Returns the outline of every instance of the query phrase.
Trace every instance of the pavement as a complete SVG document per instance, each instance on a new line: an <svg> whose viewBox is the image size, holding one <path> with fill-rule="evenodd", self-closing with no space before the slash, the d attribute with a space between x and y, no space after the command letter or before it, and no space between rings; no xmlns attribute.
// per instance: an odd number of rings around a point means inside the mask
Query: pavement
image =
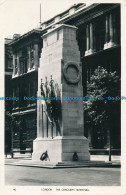
<svg viewBox="0 0 126 195"><path fill-rule="evenodd" d="M12 185L15 186L42 186L41 190L45 192L45 190L49 190L49 188L52 192L52 188L45 187L48 186L75 186L79 188L80 190L79 186L83 186L83 189L85 185L87 190L87 186L120 186L121 184L121 170L120 168L121 164L121 160L120 156L112 156L112 161L110 162L108 161L109 157L106 155L91 155L91 161L89 162L81 163L83 162L73 163L75 162L54 163L38 161L33 161L31 157L20 157L12 159L9 155L5 159L5 185L8 186ZM63 188L59 190L64 190L67 188Z"/></svg>
<svg viewBox="0 0 126 195"><path fill-rule="evenodd" d="M50 169L59 168L72 168L89 167L121 167L121 157L119 156L113 156L111 157L111 161L107 160L109 159L108 155L91 155L91 160L86 162L80 162L82 161L74 162L63 162L59 163L53 162L53 163L49 161L33 161L31 157L23 157L13 158L13 159L9 156L8 155L5 159L5 165L18 166L30 167L47 168L52 168Z"/></svg>
<svg viewBox="0 0 126 195"><path fill-rule="evenodd" d="M61 190L63 189L63 190L67 189L72 186L74 186L78 189L82 188L84 189L88 189L87 186L120 186L121 184L121 170L120 168L94 167L86 167L72 168L52 169L48 169L36 167L32 167L18 166L5 165L5 183L6 187L9 186L39 186L42 190L41 194L42 193L46 193L46 189L50 188L51 191L53 189L46 186L53 186L53 187L57 186L61 187L61 186L65 186L64 188L62 187ZM76 191L75 194L77 193L78 194ZM18 193L18 188L17 191Z"/></svg>

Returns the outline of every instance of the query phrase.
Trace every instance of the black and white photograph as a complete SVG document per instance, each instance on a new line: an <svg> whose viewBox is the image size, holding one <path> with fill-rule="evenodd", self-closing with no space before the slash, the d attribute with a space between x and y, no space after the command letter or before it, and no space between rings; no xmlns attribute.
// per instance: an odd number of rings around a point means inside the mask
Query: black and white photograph
<svg viewBox="0 0 126 195"><path fill-rule="evenodd" d="M17 0L0 0L0 27L1 25L0 58L1 69L0 78L0 125L1 129L0 138L1 165L0 190L0 195L29 194L80 194L84 195L93 194L110 194L117 195L126 194L125 176L126 160L125 131L126 121L126 94L125 86L126 78L125 65L126 51L125 47L126 37L126 24L125 19L126 1L88 1L66 0L62 1L54 0Z"/></svg>

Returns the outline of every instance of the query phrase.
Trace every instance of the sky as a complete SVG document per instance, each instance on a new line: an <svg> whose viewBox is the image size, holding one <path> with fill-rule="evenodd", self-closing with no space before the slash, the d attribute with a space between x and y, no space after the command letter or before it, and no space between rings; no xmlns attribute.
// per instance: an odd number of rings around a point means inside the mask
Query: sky
<svg viewBox="0 0 126 195"><path fill-rule="evenodd" d="M0 35L1 33L3 37L11 37L16 33L23 34L36 27L39 26L40 18L40 2L41 4L41 21L43 22L51 18L57 14L67 9L76 3L84 2L85 1L77 0L61 0L63 1L57 0L0 0Z"/></svg>

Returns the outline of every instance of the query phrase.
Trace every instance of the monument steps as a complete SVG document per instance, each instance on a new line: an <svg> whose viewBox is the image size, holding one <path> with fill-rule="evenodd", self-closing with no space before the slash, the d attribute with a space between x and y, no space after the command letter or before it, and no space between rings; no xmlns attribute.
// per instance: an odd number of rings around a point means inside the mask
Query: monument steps
<svg viewBox="0 0 126 195"><path fill-rule="evenodd" d="M89 167L120 167L120 163L118 162L113 162L97 161L88 161L72 162L74 161L69 162L65 161L66 162L56 162L42 161L44 162L40 161L36 161L25 159L26 160L16 159L9 159L5 161L6 166L7 165L18 166L30 167L47 168L53 169L56 168L77 168L86 167L84 168Z"/></svg>
<svg viewBox="0 0 126 195"><path fill-rule="evenodd" d="M88 164L101 163L105 163L105 161L73 161L75 162L71 161L72 162L68 161L69 162L65 161L63 162L58 162L57 166L58 165L65 165L63 166L68 165L79 165Z"/></svg>

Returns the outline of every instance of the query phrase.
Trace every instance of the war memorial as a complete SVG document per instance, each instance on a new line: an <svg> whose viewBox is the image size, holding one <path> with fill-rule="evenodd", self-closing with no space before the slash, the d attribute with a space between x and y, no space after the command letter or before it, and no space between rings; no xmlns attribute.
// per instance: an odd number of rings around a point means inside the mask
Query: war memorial
<svg viewBox="0 0 126 195"><path fill-rule="evenodd" d="M83 100L66 100L66 97L75 97L82 96L83 89L82 84L82 65L80 61L80 54L78 46L76 39L76 32L77 28L74 26L66 25L58 25L48 32L43 35L43 51L40 60L40 66L38 70L38 86L42 86L38 90L38 95L46 97L60 97L62 100L51 100L54 102L52 104L46 100L39 100L37 107L37 139L34 140L33 145L33 153L32 158L35 160L39 160L42 153L47 150L50 161L55 162L69 161L73 161L73 156L75 152L78 157L78 161L86 161L90 159L88 148L88 141L86 137L84 137L83 112ZM51 118L50 119L47 125L47 118ZM55 123L55 125L52 124Z"/></svg>
<svg viewBox="0 0 126 195"><path fill-rule="evenodd" d="M79 161L88 161L90 157L89 153L94 155L101 154L108 154L111 141L111 150L112 154L120 155L121 147L121 110L119 104L115 111L111 109L114 113L113 118L111 134L110 140L110 130L111 120L108 125L107 122L96 124L89 119L89 115L84 106L84 102L81 98L77 100L71 100L66 97L85 97L91 92L88 85L95 70L99 67L103 67L108 73L116 71L120 79L121 77L121 47L120 36L121 32L120 23L120 4L117 3L113 4L108 3L106 4L97 3L88 5L80 3L72 6L63 12L40 24L40 27L32 30L22 35L15 33L12 39L6 39L5 46L5 95L8 97L18 97L19 101L6 101L5 109L5 116L6 120L5 129L5 154L13 153L15 157L21 157L29 155L35 160L40 160L42 154L47 151L50 161L55 161L59 162L72 160L75 152ZM10 127L10 116L14 123ZM35 97L30 101L27 97ZM113 88L109 84L106 88ZM97 110L96 115L102 113ZM120 86L115 93L120 90ZM6 114L8 111L11 115ZM55 100L49 99L54 98ZM40 97L40 99L35 98ZM103 104L101 104L101 109Z"/></svg>

